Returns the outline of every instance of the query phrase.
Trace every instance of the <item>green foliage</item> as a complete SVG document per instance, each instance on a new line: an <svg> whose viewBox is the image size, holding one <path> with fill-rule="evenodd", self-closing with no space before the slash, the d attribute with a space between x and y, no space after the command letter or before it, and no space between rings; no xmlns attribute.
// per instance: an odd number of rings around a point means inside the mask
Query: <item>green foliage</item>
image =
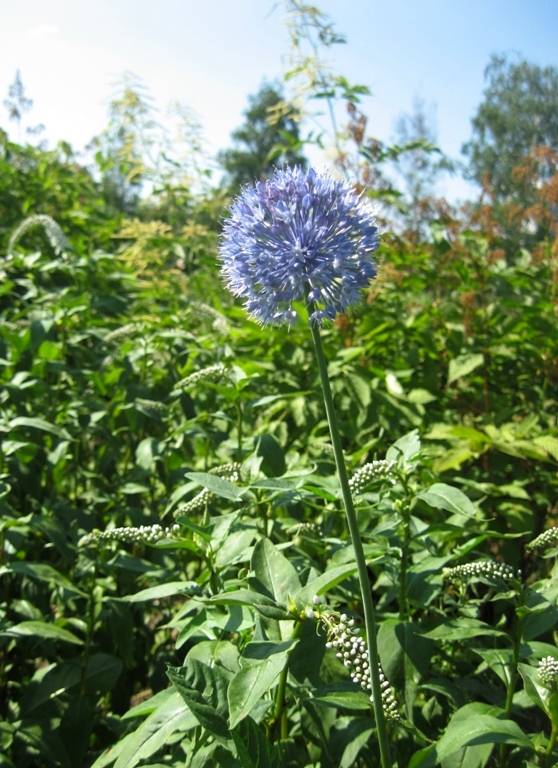
<svg viewBox="0 0 558 768"><path fill-rule="evenodd" d="M0 129L0 208L2 215L0 222L0 253L7 253L9 239L17 225L31 215L43 214L54 218L79 254L89 254L96 248L108 247L111 236L118 225L118 219L111 216L104 207L103 197L89 171L80 164L69 145L61 142L55 150L44 151L28 145L22 146L9 141L7 134ZM38 230L21 242L28 248L42 248L47 242Z"/></svg>
<svg viewBox="0 0 558 768"><path fill-rule="evenodd" d="M413 104L413 112L399 117L395 127L398 146L408 147L407 151L402 151L395 159L395 168L403 183L404 199L406 206L403 219L405 228L416 241L427 236L429 224L435 216L436 204L435 185L443 171L453 171L453 164L439 152L436 146L436 131L433 117L426 108L424 101L417 98ZM409 147L413 142L417 146Z"/></svg>
<svg viewBox="0 0 558 768"><path fill-rule="evenodd" d="M352 547L349 543L309 332L304 327L260 329L223 292L215 267L215 250L225 197L162 174L157 192L127 219L104 204L102 187L62 149L52 152L11 144L3 134L0 161L6 216L2 223L0 374L0 764L20 768L263 767L375 768L379 763L377 736L361 657L362 607ZM394 766L552 766L558 763L558 649L556 494L558 454L556 263L552 239L538 239L533 250L514 251L511 242L478 224L474 232L450 217L432 222L429 242L384 235L379 274L357 316L339 316L323 338L379 626L378 645ZM314 9L297 4L330 44L338 40ZM402 149L379 148L386 158Z"/></svg>
<svg viewBox="0 0 558 768"><path fill-rule="evenodd" d="M98 252L84 259L71 248L24 253L25 232L3 260L2 395L2 647L4 755L16 765L195 765L210 761L218 765L378 765L366 699L326 642L341 612L360 622L360 598L351 551L347 543L309 338L303 329L262 331L233 307L224 308L208 262L202 259L191 275L165 280L134 276L121 258ZM557 448L552 295L547 290L552 263L526 257L512 267L496 259L481 236L443 234L428 246L385 240L381 278L359 318L342 318L324 335L348 465L352 475L381 455L389 463L361 472L354 493L380 620L379 649L383 670L394 689L400 720L389 726L398 763L433 766L436 760L507 760L510 766L537 757L530 739L533 705L544 715L549 700L537 678L537 662L555 651L555 570L526 552L523 545L542 530L555 501ZM484 570L456 582L442 571L489 556L523 569L508 583ZM69 728L80 735L73 748L62 746ZM204 310L198 299L201 284L211 304ZM153 537L154 524L174 532ZM178 698L164 678L167 664Z"/></svg>
<svg viewBox="0 0 558 768"><path fill-rule="evenodd" d="M306 166L306 160L300 151L301 144L299 138L298 115L296 109L286 103L278 85L263 84L256 95L249 97L249 106L245 113L246 120L244 125L233 132L232 137L236 147L219 152L218 159L226 173L226 180L229 188L235 191L246 185L251 184L270 175L274 169L284 164Z"/></svg>
<svg viewBox="0 0 558 768"><path fill-rule="evenodd" d="M464 147L465 153L470 157L471 175L481 185L487 181L493 189L498 200L505 200L516 195L517 185L513 177L513 171L533 147L545 146L558 150L558 126L556 122L556 109L558 105L558 71L552 67L543 68L525 61L511 62L504 56L493 56L485 71L486 87L483 100L473 120L473 137Z"/></svg>
<svg viewBox="0 0 558 768"><path fill-rule="evenodd" d="M473 137L463 148L470 161L469 175L482 186L491 201L491 219L504 234L509 257L519 247L532 248L546 237L556 235L556 190L558 143L558 124L556 117L558 102L558 70L553 67L543 68L525 61L509 62L505 56L493 56L484 74L488 82L482 102L473 121Z"/></svg>

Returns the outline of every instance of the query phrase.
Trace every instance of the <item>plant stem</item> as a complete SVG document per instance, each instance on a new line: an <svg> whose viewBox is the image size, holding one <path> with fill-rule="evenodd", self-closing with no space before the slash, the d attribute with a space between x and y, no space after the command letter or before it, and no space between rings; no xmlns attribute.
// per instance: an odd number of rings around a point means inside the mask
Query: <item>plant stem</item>
<svg viewBox="0 0 558 768"><path fill-rule="evenodd" d="M382 704L377 645L377 633L371 589L364 552L343 455L340 436L322 342L318 326L309 323L314 343L324 399L337 470L343 498L350 535L354 550L363 602L371 679L373 705L378 735L382 768L392 768L385 718Z"/></svg>
<svg viewBox="0 0 558 768"><path fill-rule="evenodd" d="M237 455L237 459L238 463L242 463L243 457L242 446L243 434L242 430L243 424L243 415L242 408L237 400L235 404L237 415L237 438L238 442Z"/></svg>
<svg viewBox="0 0 558 768"><path fill-rule="evenodd" d="M520 652L525 616L521 615L517 617L516 633L514 641L512 662L509 674L510 678L507 690L505 706L506 717L510 719L518 673L518 665L520 656ZM499 768L505 768L506 763L507 751L505 744L501 744L499 750Z"/></svg>
<svg viewBox="0 0 558 768"><path fill-rule="evenodd" d="M551 755L556 743L558 735L558 727L553 726L552 729L551 734L547 748L545 752L545 756L543 764L546 767L548 759Z"/></svg>
<svg viewBox="0 0 558 768"><path fill-rule="evenodd" d="M273 721L275 725L280 719L281 726L280 735L280 739L285 740L288 736L288 725L284 709L290 652L280 676L276 694ZM303 625L300 621L296 623L291 636L291 640L295 640L299 635Z"/></svg>

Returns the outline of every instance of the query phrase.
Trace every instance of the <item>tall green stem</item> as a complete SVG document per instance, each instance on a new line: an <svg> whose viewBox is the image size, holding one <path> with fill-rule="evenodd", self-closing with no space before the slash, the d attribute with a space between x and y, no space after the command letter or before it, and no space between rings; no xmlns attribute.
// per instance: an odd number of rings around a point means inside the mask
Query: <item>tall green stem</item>
<svg viewBox="0 0 558 768"><path fill-rule="evenodd" d="M379 742L382 768L392 768L386 725L382 703L377 644L377 631L371 589L358 522L350 489L348 475L346 470L325 356L318 326L310 323L310 327L314 343L335 460L343 498L350 535L354 550L363 602L369 659L373 703Z"/></svg>
<svg viewBox="0 0 558 768"><path fill-rule="evenodd" d="M280 723L280 738L283 740L288 737L288 725L285 710L285 701L287 681L289 666L289 660L290 654L280 675L276 695L273 720L274 724ZM302 629L302 622L297 622L291 636L291 640L295 640L299 636Z"/></svg>
<svg viewBox="0 0 558 768"><path fill-rule="evenodd" d="M553 725L552 729L551 734L547 748L545 752L545 756L543 766L546 766L549 759L555 746L558 736L558 727Z"/></svg>
<svg viewBox="0 0 558 768"><path fill-rule="evenodd" d="M509 674L509 680L507 688L505 707L506 716L510 718L518 675L518 667L523 630L526 614L517 616L516 632L514 641L512 662ZM505 744L501 744L499 750L499 768L505 768L507 757L507 749Z"/></svg>

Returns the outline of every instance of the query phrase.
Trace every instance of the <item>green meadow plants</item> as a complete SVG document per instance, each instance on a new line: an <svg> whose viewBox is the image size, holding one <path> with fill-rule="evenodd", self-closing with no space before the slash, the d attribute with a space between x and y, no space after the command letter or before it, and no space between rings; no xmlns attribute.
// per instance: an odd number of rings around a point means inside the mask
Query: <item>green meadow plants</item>
<svg viewBox="0 0 558 768"><path fill-rule="evenodd" d="M164 555L167 577L123 598L128 606L158 604L173 653L166 671L172 684L138 703L118 721L119 740L96 758L94 766L172 765L317 766L554 765L555 761L554 666L556 662L556 569L532 555L522 559L518 546L526 534L507 525L513 504L498 499L521 499L521 479L502 476L491 486L474 466L469 478L440 476L477 455L430 449L431 441L473 434L465 428L433 432L425 442L416 426L389 445L378 433L365 450L358 430L368 430L366 414L355 417L335 381L348 381L373 413L377 431L381 406L390 419L426 422L426 396L406 398L395 357L390 379L384 372L367 401L358 382L379 365L362 342L351 355L334 353L328 367L322 349L332 352L332 329L319 330L330 302L346 302L342 278L328 272L328 252L288 239L303 226L302 214L319 216L323 187L330 193L329 181L300 173L281 172L239 201L228 224L221 257L228 282L262 321L291 323L310 306L310 330L319 365L312 364L312 347L298 328L244 332L238 344L251 363L226 354L175 382L169 398L188 395L190 418L183 433L191 446L186 468L155 523L94 529L79 541L80 550L101 556L111 542ZM551 461L551 435L544 445L533 436L506 452L506 441L492 440L484 452ZM277 354L288 349L290 339L297 350L299 389L289 364L278 370ZM281 273L274 270L273 248L280 248L282 266L293 249L308 247ZM552 530L533 540L528 552L537 553L556 542ZM456 349L449 384L469 374ZM328 368L339 405L339 427L332 407ZM321 409L314 393L321 384L326 396ZM414 390L425 393L435 388L431 380ZM358 331L364 343L370 333L364 322ZM231 340L241 315L229 320ZM370 251L377 247L376 233L370 228ZM301 378L308 393L300 410ZM256 348L264 333L269 334L266 349ZM348 531L340 510L348 507ZM304 209L305 196L316 195Z"/></svg>
<svg viewBox="0 0 558 768"><path fill-rule="evenodd" d="M35 166L42 154L10 145L8 157L29 161L29 191L18 176L17 200L2 231L0 273L0 766L23 768L388 768L550 768L558 763L558 593L556 244L547 233L532 251L516 250L482 217L435 219L428 238L380 234L366 194L315 171L285 168L241 194L226 213L220 193L199 194L169 185L131 221L102 208L99 188L85 171L72 180L49 152L42 158L50 175L63 174L69 209L57 217L50 196L40 197ZM76 216L76 197L92 211Z"/></svg>

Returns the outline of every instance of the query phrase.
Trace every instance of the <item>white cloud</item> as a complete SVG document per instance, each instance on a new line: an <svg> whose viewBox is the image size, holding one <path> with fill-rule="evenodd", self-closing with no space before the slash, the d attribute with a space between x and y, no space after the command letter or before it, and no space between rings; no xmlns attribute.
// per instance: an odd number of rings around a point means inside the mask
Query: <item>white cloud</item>
<svg viewBox="0 0 558 768"><path fill-rule="evenodd" d="M46 40L51 39L57 36L60 32L59 28L51 25L39 24L31 29L28 34L35 39L42 41Z"/></svg>

